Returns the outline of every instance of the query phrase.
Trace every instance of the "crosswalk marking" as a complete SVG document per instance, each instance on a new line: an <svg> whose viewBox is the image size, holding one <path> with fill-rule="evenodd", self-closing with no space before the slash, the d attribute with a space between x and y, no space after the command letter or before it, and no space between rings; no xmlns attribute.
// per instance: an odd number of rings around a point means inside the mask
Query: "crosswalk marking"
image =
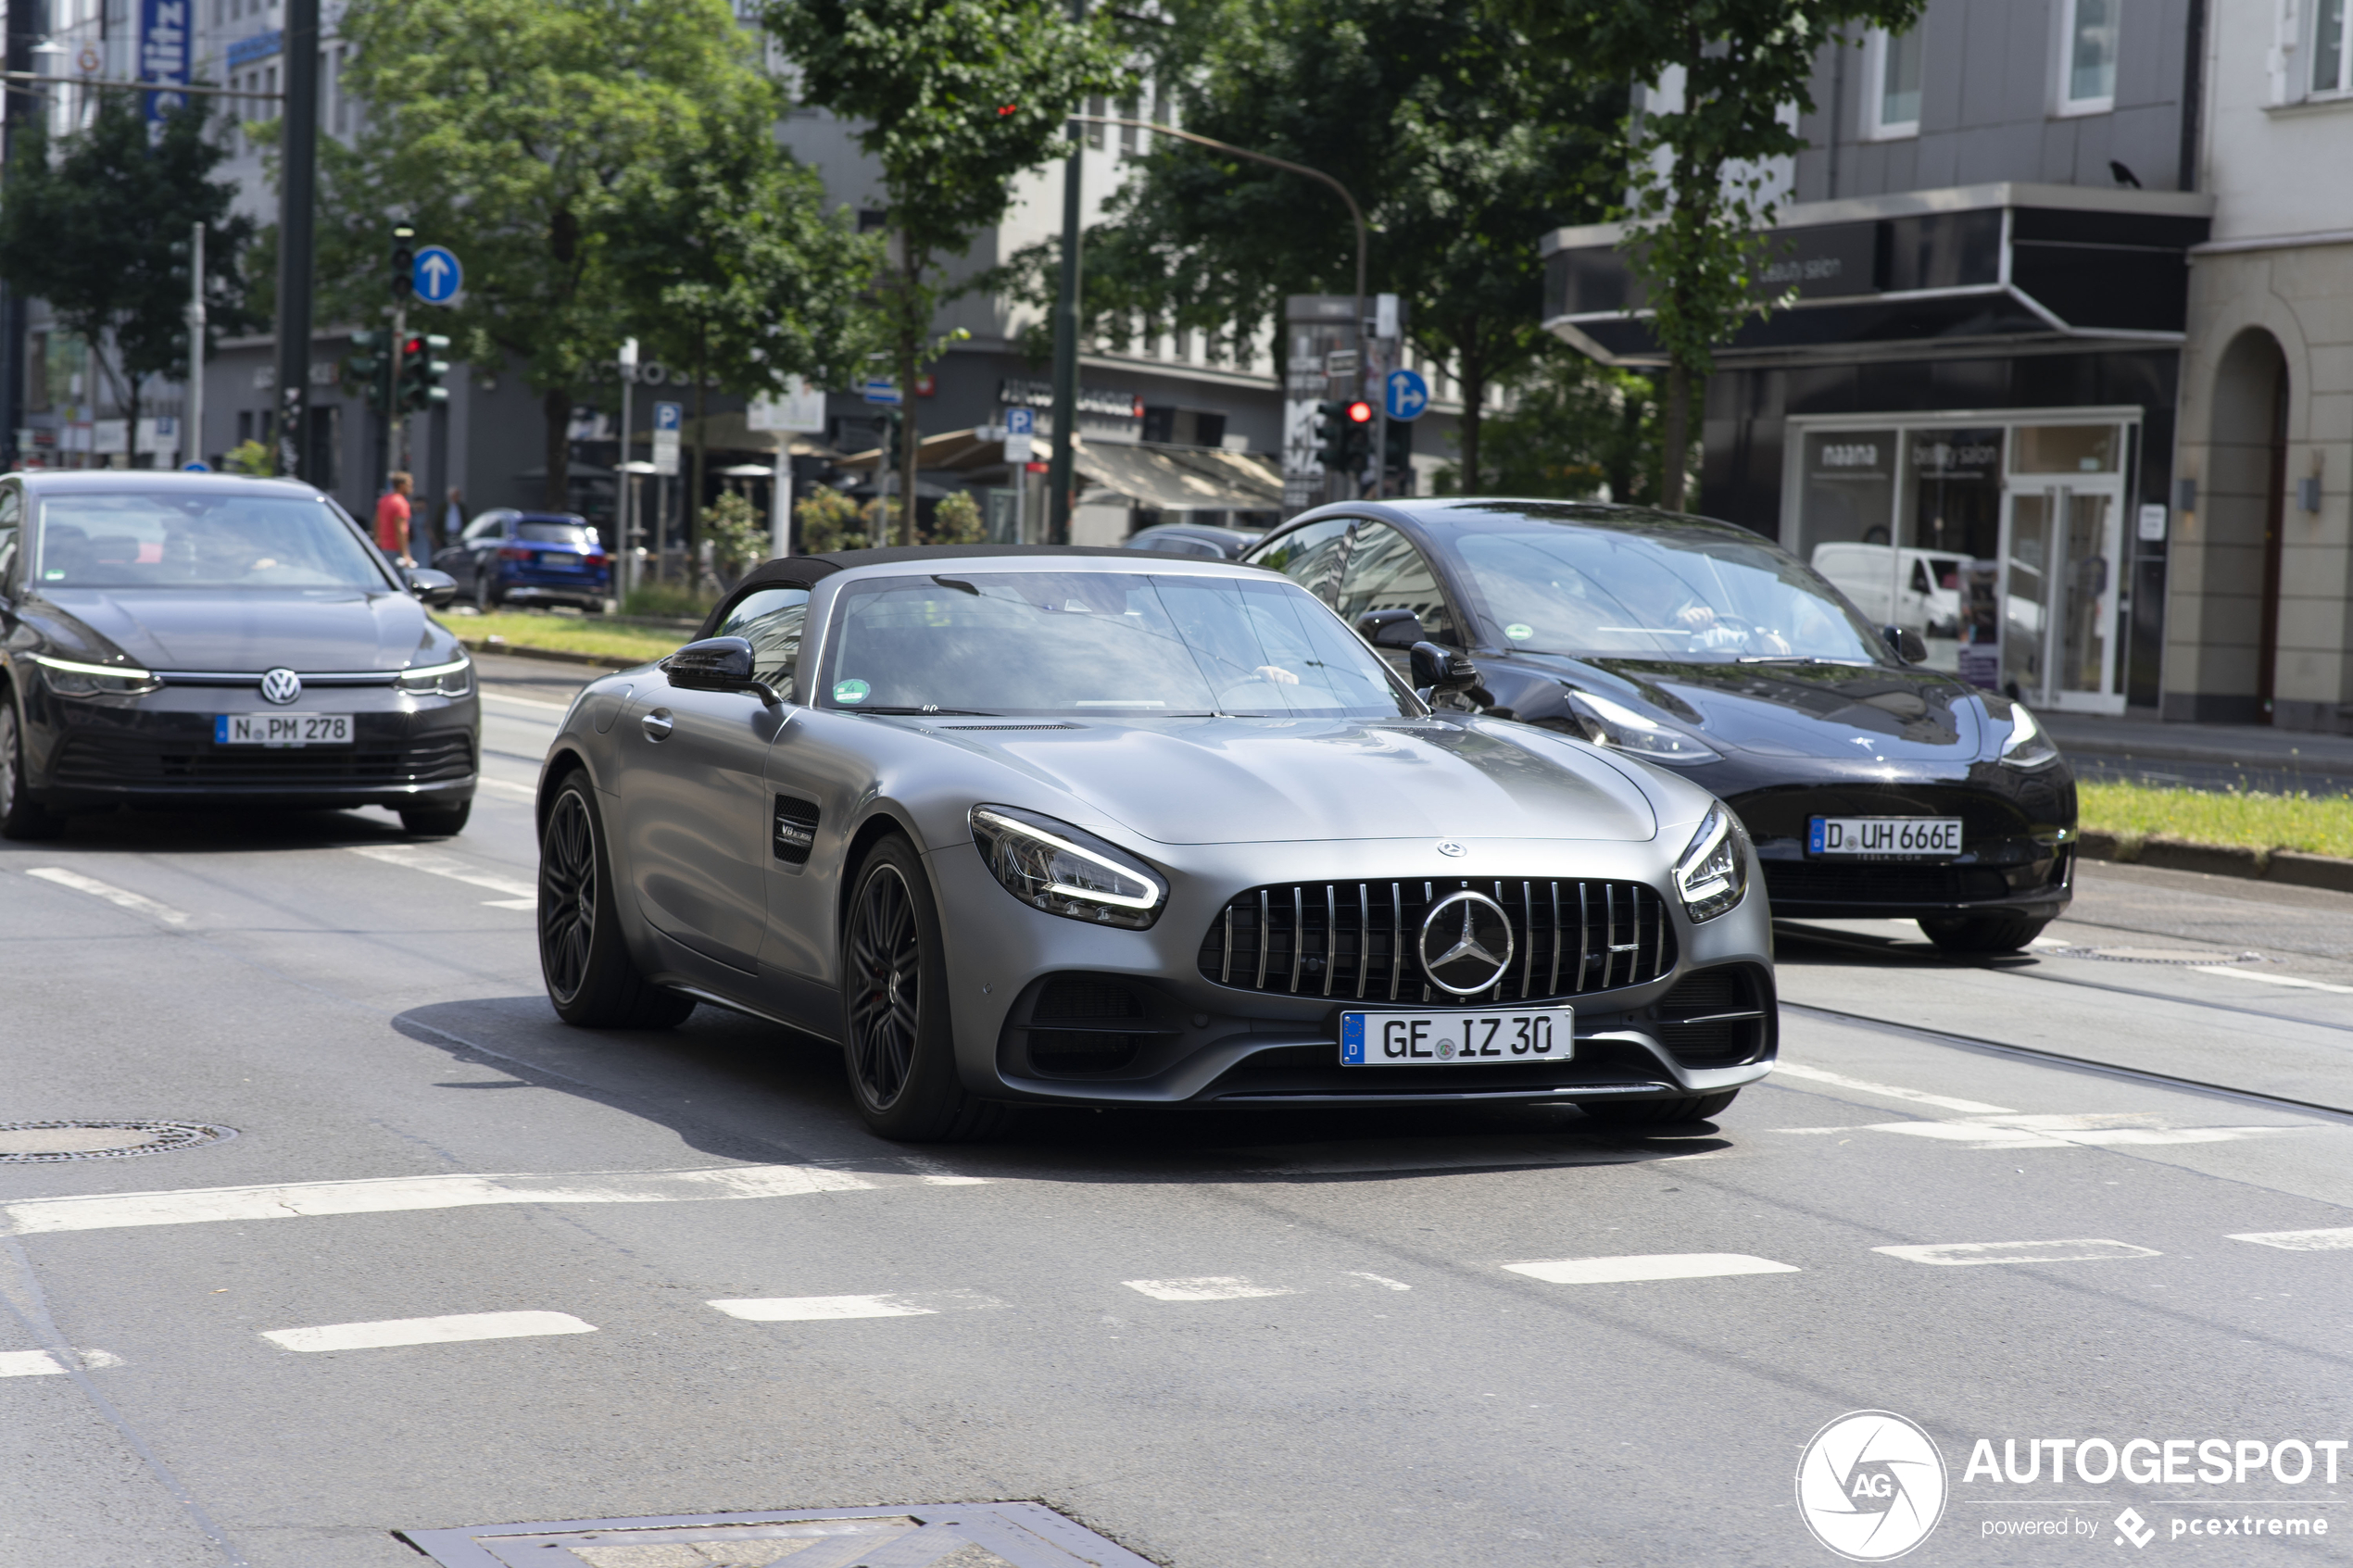
<svg viewBox="0 0 2353 1568"><path fill-rule="evenodd" d="M190 918L188 914L153 899L66 868L44 867L29 869L24 874L102 899L117 906L172 924L185 923Z"/></svg>
<svg viewBox="0 0 2353 1568"><path fill-rule="evenodd" d="M2232 1235L2228 1238L2289 1250L2332 1250L2353 1249L2353 1228L2325 1228L2318 1229L2266 1233L2246 1233Z"/></svg>
<svg viewBox="0 0 2353 1568"><path fill-rule="evenodd" d="M1696 1254L1633 1255L1513 1262L1502 1265L1505 1270L1549 1283L1570 1285L1625 1283L1802 1272L1797 1267L1755 1256L1740 1254L1705 1253Z"/></svg>
<svg viewBox="0 0 2353 1568"><path fill-rule="evenodd" d="M397 845L346 846L349 852L383 862L500 893L513 902L499 902L501 908L528 908L536 905L536 886L517 877L490 872L456 856L414 846Z"/></svg>
<svg viewBox="0 0 2353 1568"><path fill-rule="evenodd" d="M0 1378L66 1374L69 1369L57 1353L47 1350L0 1351ZM86 1349L69 1352L86 1371L122 1365L121 1359L104 1350Z"/></svg>
<svg viewBox="0 0 2353 1568"><path fill-rule="evenodd" d="M1782 1059L1774 1064L1774 1075L1808 1081L1969 1114L2004 1115L2014 1114L2007 1108L1878 1083Z"/></svg>
<svg viewBox="0 0 2353 1568"><path fill-rule="evenodd" d="M731 1316L751 1322L798 1322L931 1315L937 1309L916 1305L896 1295L855 1295L849 1296L761 1298L713 1299L707 1304Z"/></svg>
<svg viewBox="0 0 2353 1568"><path fill-rule="evenodd" d="M519 1311L344 1323L262 1332L259 1336L290 1351L311 1352L371 1348L597 1332L597 1326L567 1313L541 1311Z"/></svg>
<svg viewBox="0 0 2353 1568"><path fill-rule="evenodd" d="M877 1184L857 1173L820 1167L791 1165L745 1165L682 1170L547 1175L502 1174L401 1177L21 1200L0 1207L7 1222L0 1233L36 1234L138 1226L430 1210L515 1203L641 1203L757 1198L867 1189Z"/></svg>
<svg viewBox="0 0 2353 1568"><path fill-rule="evenodd" d="M1164 1280L1132 1280L1122 1282L1126 1287L1157 1300L1175 1302L1210 1301L1281 1296L1295 1293L1287 1287L1262 1286L1239 1276L1203 1276Z"/></svg>
<svg viewBox="0 0 2353 1568"><path fill-rule="evenodd" d="M2327 993L2353 995L2353 986L2335 985L2297 977L2273 974L2221 966L2192 966L2195 972L2232 977L2247 981L2294 988L2314 990Z"/></svg>
<svg viewBox="0 0 2353 1568"><path fill-rule="evenodd" d="M2093 1238L2041 1241L1888 1246L1872 1248L1877 1252L1921 1263L1946 1266L2098 1261L2161 1256L2156 1250L2113 1240Z"/></svg>

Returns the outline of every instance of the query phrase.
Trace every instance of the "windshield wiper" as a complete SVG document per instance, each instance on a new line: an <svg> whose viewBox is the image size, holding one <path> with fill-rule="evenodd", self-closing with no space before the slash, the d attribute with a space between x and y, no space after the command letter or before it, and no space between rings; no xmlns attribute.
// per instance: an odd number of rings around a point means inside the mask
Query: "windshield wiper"
<svg viewBox="0 0 2353 1568"><path fill-rule="evenodd" d="M1792 655L1776 656L1739 656L1735 661L1744 665L1768 664L1820 665L1868 667L1869 660L1831 659L1819 656Z"/></svg>
<svg viewBox="0 0 2353 1568"><path fill-rule="evenodd" d="M992 712L930 707L885 706L881 707L839 708L837 711L888 716L941 717L951 716L1000 717L1003 715Z"/></svg>

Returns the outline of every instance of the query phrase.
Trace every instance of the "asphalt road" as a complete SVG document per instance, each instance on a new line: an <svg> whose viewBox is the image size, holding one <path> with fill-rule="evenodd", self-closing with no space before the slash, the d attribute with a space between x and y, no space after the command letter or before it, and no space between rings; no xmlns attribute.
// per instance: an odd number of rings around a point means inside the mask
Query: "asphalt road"
<svg viewBox="0 0 2353 1568"><path fill-rule="evenodd" d="M1793 1485L1807 1440L1848 1411L1895 1411L1933 1437L1950 1478L1941 1522L1907 1562L2035 1563L2199 1551L2211 1562L2353 1559L2353 897L2130 868L2087 867L2076 910L2032 958L1982 966L1938 960L1909 927L1867 922L1783 930L1784 1069L1709 1125L1646 1140L1599 1135L1570 1111L1034 1117L1004 1143L907 1151L862 1132L827 1048L708 1008L670 1034L590 1034L560 1025L541 997L532 940L529 783L573 672L506 659L487 667L489 781L468 833L421 854L384 811L259 819L127 815L79 823L62 844L0 847L0 1120L166 1119L233 1127L233 1139L137 1158L0 1166L0 1568L69 1563L388 1567L422 1562L396 1528L1033 1498L1175 1566L1823 1562ZM2184 1480L2053 1478L2049 1448L2145 1438ZM609 1568L766 1561L638 1545L581 1559ZM383 1323L447 1317L441 1342L384 1346Z"/></svg>

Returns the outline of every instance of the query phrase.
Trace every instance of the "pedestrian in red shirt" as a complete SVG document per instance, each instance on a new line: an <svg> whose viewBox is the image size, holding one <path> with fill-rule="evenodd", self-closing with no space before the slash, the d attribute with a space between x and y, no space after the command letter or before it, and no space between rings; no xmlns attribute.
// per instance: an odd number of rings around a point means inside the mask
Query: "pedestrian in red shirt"
<svg viewBox="0 0 2353 1568"><path fill-rule="evenodd" d="M397 566L409 567L415 564L409 554L411 508L409 497L413 482L410 473L396 470L389 477L391 489L379 499L375 519L376 541L381 548Z"/></svg>

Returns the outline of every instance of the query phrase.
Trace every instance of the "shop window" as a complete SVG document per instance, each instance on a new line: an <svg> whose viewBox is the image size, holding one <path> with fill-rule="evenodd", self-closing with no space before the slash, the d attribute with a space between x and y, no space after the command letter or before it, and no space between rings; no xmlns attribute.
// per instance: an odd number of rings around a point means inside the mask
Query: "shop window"
<svg viewBox="0 0 2353 1568"><path fill-rule="evenodd" d="M2105 112L2113 108L2121 0L2064 0L2061 15L2059 114L2071 115Z"/></svg>
<svg viewBox="0 0 2353 1568"><path fill-rule="evenodd" d="M2012 471L2023 474L2109 473L2118 471L2120 446L2118 428L2112 425L2054 425L2021 427L2016 433L2017 444Z"/></svg>
<svg viewBox="0 0 2353 1568"><path fill-rule="evenodd" d="M1917 135L1919 130L1922 69L1922 40L1918 27L1899 34L1875 29L1867 44L1867 79L1871 85L1866 99L1866 136L1874 139L1889 139Z"/></svg>
<svg viewBox="0 0 2353 1568"><path fill-rule="evenodd" d="M2313 67L2309 91L2316 95L2342 94L2353 89L2353 80L2348 80L2348 64L2353 62L2353 52L2347 49L2347 0L2321 0L2316 7L2312 52Z"/></svg>

